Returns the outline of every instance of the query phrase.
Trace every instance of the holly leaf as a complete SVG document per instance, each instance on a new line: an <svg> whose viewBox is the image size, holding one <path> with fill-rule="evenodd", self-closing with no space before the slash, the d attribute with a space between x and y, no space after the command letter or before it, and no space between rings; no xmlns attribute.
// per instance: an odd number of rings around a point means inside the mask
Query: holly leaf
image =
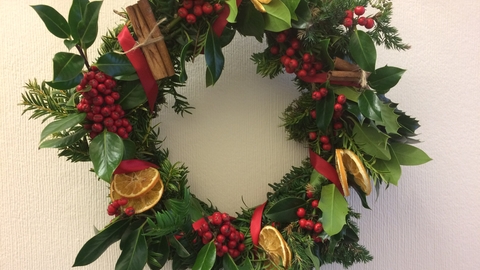
<svg viewBox="0 0 480 270"><path fill-rule="evenodd" d="M226 270L239 270L238 266L235 263L231 256L228 253L223 256L223 269Z"/></svg>
<svg viewBox="0 0 480 270"><path fill-rule="evenodd" d="M230 23L235 23L236 17L238 13L237 2L236 0L225 0L226 3L229 7L229 14L226 20Z"/></svg>
<svg viewBox="0 0 480 270"><path fill-rule="evenodd" d="M264 29L269 31L278 32L291 28L291 18L290 11L286 5L280 0L272 0L269 4L264 6L266 13L263 13L265 23L265 27Z"/></svg>
<svg viewBox="0 0 480 270"><path fill-rule="evenodd" d="M282 199L277 202L267 211L266 210L265 216L273 221L283 223L289 223L299 219L296 213L297 209L305 204L305 200L295 197L288 197Z"/></svg>
<svg viewBox="0 0 480 270"><path fill-rule="evenodd" d="M114 171L118 166L122 159L124 151L124 147L122 139L116 134L111 132L104 131L99 134L91 141L89 149L90 158L94 166L94 170L99 177L106 182L110 183L111 177Z"/></svg>
<svg viewBox="0 0 480 270"><path fill-rule="evenodd" d="M93 262L100 257L109 246L121 239L122 235L128 227L129 219L125 219L123 220L119 220L113 223L100 232L85 243L77 255L74 263L73 267L78 266L84 266L89 264Z"/></svg>
<svg viewBox="0 0 480 270"><path fill-rule="evenodd" d="M359 97L358 101L358 105L361 112L366 118L372 119L372 120L381 122L383 120L382 117L382 110L381 106L383 103L372 90L365 90Z"/></svg>
<svg viewBox="0 0 480 270"><path fill-rule="evenodd" d="M78 25L83 18L84 12L85 14L86 7L89 2L88 0L73 0L72 4L69 11L68 22L71 30L71 34L76 44L80 38L78 31Z"/></svg>
<svg viewBox="0 0 480 270"><path fill-rule="evenodd" d="M353 59L358 65L362 69L369 72L375 72L376 54L376 50L375 45L373 41L369 35L364 32L359 30L355 30L352 34L349 44L348 49Z"/></svg>
<svg viewBox="0 0 480 270"><path fill-rule="evenodd" d="M73 144L82 138L86 133L87 135L87 130L83 129L81 129L76 132L67 136L44 141L40 144L39 148L61 148L69 146Z"/></svg>
<svg viewBox="0 0 480 270"><path fill-rule="evenodd" d="M99 57L97 61L96 65L98 69L111 76L115 76L128 75L134 74L136 72L130 61L128 59L126 55L110 52Z"/></svg>
<svg viewBox="0 0 480 270"><path fill-rule="evenodd" d="M121 97L118 102L124 110L127 110L135 108L143 104L148 100L146 96L145 91L140 81L133 81L131 82L127 82L122 85L119 91L120 97Z"/></svg>
<svg viewBox="0 0 480 270"><path fill-rule="evenodd" d="M295 21L299 19L298 18L295 12L301 0L282 0L282 1L289 10L290 11L291 19Z"/></svg>
<svg viewBox="0 0 480 270"><path fill-rule="evenodd" d="M216 254L216 249L213 241L212 241L202 247L199 252L192 268L192 270L211 270L215 262Z"/></svg>
<svg viewBox="0 0 480 270"><path fill-rule="evenodd" d="M376 159L389 160L391 157L390 152L387 147L387 141L389 136L381 132L377 128L364 124L360 124L356 122L353 131L353 137L355 142L359 147L363 151L369 155L378 158Z"/></svg>
<svg viewBox="0 0 480 270"><path fill-rule="evenodd" d="M221 50L221 47L218 38L213 31L210 26L208 32L204 49L205 59L207 66L207 86L214 85L220 77L223 70L224 64L224 56Z"/></svg>
<svg viewBox="0 0 480 270"><path fill-rule="evenodd" d="M327 129L331 122L334 113L335 97L333 91L328 91L328 92L327 96L316 102L316 124L320 131L326 132Z"/></svg>
<svg viewBox="0 0 480 270"><path fill-rule="evenodd" d="M398 83L406 70L395 67L386 66L375 70L368 78L368 83L371 88L375 89L377 93L384 94L386 93Z"/></svg>
<svg viewBox="0 0 480 270"><path fill-rule="evenodd" d="M117 270L142 270L147 262L148 254L148 249L146 240L143 234L143 226L140 226L123 239L122 238L121 244L122 252L117 261L115 268Z"/></svg>
<svg viewBox="0 0 480 270"><path fill-rule="evenodd" d="M395 107L391 107L390 104L383 103L380 105L381 109L382 117L382 121L378 122L378 124L385 126L386 132L390 134L398 134L398 130L402 127L401 126L398 121L399 116L396 112L395 114L396 109Z"/></svg>
<svg viewBox="0 0 480 270"><path fill-rule="evenodd" d="M71 53L63 52L59 52L54 55L53 62L54 76L52 82L68 82L75 79L82 71L83 65L84 67L84 62L83 58L79 55Z"/></svg>
<svg viewBox="0 0 480 270"><path fill-rule="evenodd" d="M40 141L43 141L45 138L54 133L60 132L70 128L80 123L85 120L86 114L84 113L79 113L77 114L71 114L64 118L54 121L50 123L42 130L40 138Z"/></svg>
<svg viewBox="0 0 480 270"><path fill-rule="evenodd" d="M411 166L420 165L428 162L432 160L425 152L418 148L414 146L408 144L398 143L391 143L392 150L395 154L400 165L404 165Z"/></svg>
<svg viewBox="0 0 480 270"><path fill-rule="evenodd" d="M46 84L55 89L63 90L67 90L72 88L78 85L81 81L83 77L84 76L80 73L74 78L68 81L55 82L53 81L46 82Z"/></svg>
<svg viewBox="0 0 480 270"><path fill-rule="evenodd" d="M389 150L391 158L388 160L376 159L375 163L372 166L380 173L381 177L385 182L397 185L401 175L401 167L399 162L395 154L391 148L389 146Z"/></svg>
<svg viewBox="0 0 480 270"><path fill-rule="evenodd" d="M30 6L35 10L42 20L49 31L51 33L57 37L64 39L70 38L70 29L68 23L64 17L57 11L53 8L49 6L45 5L34 5Z"/></svg>
<svg viewBox="0 0 480 270"><path fill-rule="evenodd" d="M325 231L328 235L332 236L340 232L346 223L346 217L348 213L348 204L345 199L335 185L329 184L321 188L321 196L319 204L319 207L322 211L322 221L323 227Z"/></svg>
<svg viewBox="0 0 480 270"><path fill-rule="evenodd" d="M264 34L265 23L263 15L255 9L252 3L249 1L243 3L239 8L239 12L237 16L237 20L236 27L237 31L242 35L247 36L254 36L257 40L261 42Z"/></svg>
<svg viewBox="0 0 480 270"><path fill-rule="evenodd" d="M78 23L77 28L80 43L82 48L85 49L89 48L94 42L97 36L98 32L98 18L100 9L103 1L92 1L94 2L89 2L86 6L82 20Z"/></svg>

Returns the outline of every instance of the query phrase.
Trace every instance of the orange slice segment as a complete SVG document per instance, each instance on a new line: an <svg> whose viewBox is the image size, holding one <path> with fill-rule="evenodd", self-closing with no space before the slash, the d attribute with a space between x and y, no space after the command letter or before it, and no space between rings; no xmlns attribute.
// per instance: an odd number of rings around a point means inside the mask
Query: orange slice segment
<svg viewBox="0 0 480 270"><path fill-rule="evenodd" d="M278 266L282 266L287 270L290 266L292 258L292 254L288 245L279 231L275 227L271 226L264 226L260 232L259 239L259 244L262 249L266 251L271 261L274 265L269 264L265 265L265 269L278 269Z"/></svg>
<svg viewBox="0 0 480 270"><path fill-rule="evenodd" d="M355 183L357 184L366 195L370 195L372 188L370 178L363 164L360 159L353 151L346 149L336 149L336 153L335 162L337 171L342 188L345 196L349 196L349 188L347 178L347 173L351 174L354 178Z"/></svg>
<svg viewBox="0 0 480 270"><path fill-rule="evenodd" d="M120 196L127 198L135 198L141 196L149 191L156 185L160 178L158 170L152 167L139 171L130 173L119 174L115 174L112 182L115 190Z"/></svg>
<svg viewBox="0 0 480 270"><path fill-rule="evenodd" d="M139 197L133 198L128 198L128 203L122 208L124 209L131 206L135 209L135 213L138 214L146 211L150 209L158 203L161 198L163 194L164 188L163 183L160 179L151 190L144 194ZM116 184L113 180L110 187L110 197L112 201L123 198L122 196L116 192L115 187Z"/></svg>

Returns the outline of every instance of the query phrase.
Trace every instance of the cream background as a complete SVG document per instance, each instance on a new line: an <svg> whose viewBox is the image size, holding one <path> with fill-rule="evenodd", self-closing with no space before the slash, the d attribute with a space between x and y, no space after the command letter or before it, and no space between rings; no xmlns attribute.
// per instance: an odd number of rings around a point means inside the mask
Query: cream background
<svg viewBox="0 0 480 270"><path fill-rule="evenodd" d="M400 104L401 109L421 120L419 140L425 141L420 145L434 160L422 167L404 167L400 185L382 191L378 201L370 201L373 211L363 210L358 200L351 198L353 206L364 214L359 222L361 243L369 249L375 258L368 265L355 265L350 269L478 269L480 244L480 208L478 168L480 149L478 136L480 129L479 95L480 27L476 14L480 9L480 1L460 0L454 2L443 0L396 0L394 22L404 39L414 47L405 53L379 50L379 66L387 64L408 69L401 82L388 96ZM66 15L71 1L59 0L0 0L0 37L1 94L0 102L1 212L0 239L0 269L69 269L79 249L93 234L93 226L101 227L109 221L106 211L106 185L96 180L88 164L72 164L58 158L55 150L37 150L39 134L44 126L38 121L27 121L29 114L21 117L22 107L18 106L25 81L35 77L41 80L51 78L51 59L56 52L64 49L62 41L49 34L36 14L28 5L43 3L54 7ZM239 210L243 200L251 207L264 201L268 182L278 181L293 165L298 165L306 155L305 148L287 140L279 119L280 114L297 93L286 75L273 81L257 76L249 55L263 48L254 39L238 39L224 50L227 60L223 76L214 88L204 88L204 63L199 59L189 70L189 86L180 90L196 108L194 114L181 118L167 108L161 113L162 137L166 137L165 146L170 148L172 161L184 161L191 171L190 178L191 190L202 199L208 198L223 211L233 213ZM134 4L133 0L105 1L101 11L100 34L121 20L110 11ZM116 244L95 263L82 269L112 269L119 253ZM342 269L341 265L329 265L321 269Z"/></svg>

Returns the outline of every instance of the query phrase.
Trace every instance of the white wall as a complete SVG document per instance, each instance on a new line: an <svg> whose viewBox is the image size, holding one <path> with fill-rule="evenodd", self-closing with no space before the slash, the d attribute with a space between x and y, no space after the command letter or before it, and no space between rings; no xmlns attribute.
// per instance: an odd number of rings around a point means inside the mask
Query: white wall
<svg viewBox="0 0 480 270"><path fill-rule="evenodd" d="M478 177L480 117L479 109L480 69L480 24L476 15L480 9L480 1L460 0L454 2L445 0L395 0L395 14L393 22L399 29L404 40L412 45L412 50L403 53L381 50L378 57L381 63L408 69L401 82L389 95L401 108L421 121L419 132L420 146L435 160L421 167L405 167L399 186L383 191L377 202L371 202L372 211L362 210L360 202L353 198L352 205L362 213L360 240L373 253L374 261L366 265L355 265L350 269L479 269L480 232L478 224L480 220L480 182ZM109 221L106 211L106 185L89 172L90 164L72 164L57 158L56 150L37 150L40 132L44 126L38 121L28 121L28 114L21 117L22 107L18 106L23 84L30 78L50 79L53 53L64 49L62 42L49 34L36 14L28 5L43 3L54 7L66 15L71 1L59 0L0 0L0 35L0 79L2 83L0 95L1 218L0 233L0 269L69 269L79 249L93 234L93 226L101 227ZM227 61L223 77L214 88L204 89L204 66L201 60L189 68L189 86L182 91L196 108L194 114L181 118L167 108L161 113L162 135L171 151L171 159L185 162L191 172L189 179L193 192L203 199L209 198L224 211L232 213L240 209L242 198L251 207L264 201L268 182L275 182L294 165L298 165L306 155L305 148L287 141L278 116L297 93L287 77L271 80L258 77L248 55L263 48L253 40L237 38L225 51ZM125 7L136 1L104 1L101 14L101 33L121 20L110 11ZM93 264L81 269L112 269L119 253L114 247ZM321 269L343 269L338 264Z"/></svg>

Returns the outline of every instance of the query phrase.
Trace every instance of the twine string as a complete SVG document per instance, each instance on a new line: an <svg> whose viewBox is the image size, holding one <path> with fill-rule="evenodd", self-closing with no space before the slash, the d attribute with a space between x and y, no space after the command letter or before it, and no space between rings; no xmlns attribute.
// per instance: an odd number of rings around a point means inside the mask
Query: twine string
<svg viewBox="0 0 480 270"><path fill-rule="evenodd" d="M164 19L159 20L149 33L143 42L140 42L140 43L137 41L135 46L128 50L123 52L119 51L115 51L116 53L121 54L127 54L139 48L141 48L157 42L163 40L164 38L165 37L161 36L154 38L152 37L155 32L156 31L158 26L166 20L166 18L162 18Z"/></svg>

